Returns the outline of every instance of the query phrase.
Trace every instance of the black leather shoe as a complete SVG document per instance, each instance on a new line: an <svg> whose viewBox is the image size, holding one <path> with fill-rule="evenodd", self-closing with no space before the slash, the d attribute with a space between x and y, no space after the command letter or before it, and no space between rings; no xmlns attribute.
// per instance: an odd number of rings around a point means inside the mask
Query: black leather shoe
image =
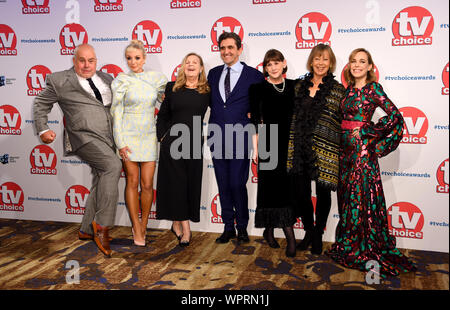
<svg viewBox="0 0 450 310"><path fill-rule="evenodd" d="M232 231L224 231L220 237L216 239L216 243L228 243L230 239L236 238L236 233L233 229Z"/></svg>
<svg viewBox="0 0 450 310"><path fill-rule="evenodd" d="M237 238L238 240L238 244L245 243L251 242L250 241L247 231L244 229L242 230L238 230L238 234Z"/></svg>

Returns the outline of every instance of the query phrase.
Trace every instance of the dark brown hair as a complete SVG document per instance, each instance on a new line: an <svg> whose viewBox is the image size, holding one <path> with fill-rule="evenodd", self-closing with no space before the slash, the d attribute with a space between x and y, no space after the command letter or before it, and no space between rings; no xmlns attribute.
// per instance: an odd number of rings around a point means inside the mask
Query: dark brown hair
<svg viewBox="0 0 450 310"><path fill-rule="evenodd" d="M219 36L218 43L219 49L220 47L220 45L223 40L231 38L234 39L235 42L238 50L241 48L242 44L242 43L241 39L239 35L233 32L224 32Z"/></svg>
<svg viewBox="0 0 450 310"><path fill-rule="evenodd" d="M266 72L266 67L270 61L276 61L283 62L285 59L283 54L279 51L275 49L270 49L270 50L266 52L263 62L263 73L265 77L268 77L269 75L267 71ZM283 70L282 74L284 74L286 73L288 68L287 69L287 65Z"/></svg>

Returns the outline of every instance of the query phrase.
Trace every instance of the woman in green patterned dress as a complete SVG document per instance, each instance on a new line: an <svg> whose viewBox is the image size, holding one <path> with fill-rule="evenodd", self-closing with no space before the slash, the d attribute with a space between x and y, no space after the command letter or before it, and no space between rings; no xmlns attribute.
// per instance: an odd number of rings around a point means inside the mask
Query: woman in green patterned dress
<svg viewBox="0 0 450 310"><path fill-rule="evenodd" d="M374 260L378 264L381 275L397 275L401 272L413 271L417 269L414 264L396 248L396 239L389 233L385 202L378 161L378 157L386 156L397 148L402 137L404 120L400 112L387 96L382 87L376 80L372 58L369 52L361 48L353 51L350 55L348 65L345 72L345 77L348 84L344 98L341 104L343 118L340 154L340 166L338 190L338 206L340 219L336 229L335 242L327 253L333 260L346 267L367 270L374 266ZM371 120L377 106L383 109L387 115L382 117L375 125Z"/></svg>

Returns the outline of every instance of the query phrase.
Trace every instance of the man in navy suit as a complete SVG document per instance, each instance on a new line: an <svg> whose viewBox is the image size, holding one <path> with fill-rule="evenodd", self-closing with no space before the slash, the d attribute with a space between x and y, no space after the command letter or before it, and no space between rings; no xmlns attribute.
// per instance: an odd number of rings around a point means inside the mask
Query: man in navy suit
<svg viewBox="0 0 450 310"><path fill-rule="evenodd" d="M251 142L251 133L247 132L250 122L248 115L250 111L249 98L249 85L262 82L264 78L263 74L257 70L238 60L243 50L240 36L232 32L223 32L218 39L221 59L225 63L210 70L208 76L208 81L211 87L211 99L210 106L211 110L209 122L209 137L211 137L211 132L214 131L215 141L221 141L221 145L211 144L212 139L208 139L211 150L214 169L218 186L222 212L221 216L224 224L224 233L215 241L219 243L227 243L230 239L235 238L237 229L238 243L249 242L247 227L249 218L247 189L246 185L249 174L249 134ZM220 128L220 133L215 130Z"/></svg>

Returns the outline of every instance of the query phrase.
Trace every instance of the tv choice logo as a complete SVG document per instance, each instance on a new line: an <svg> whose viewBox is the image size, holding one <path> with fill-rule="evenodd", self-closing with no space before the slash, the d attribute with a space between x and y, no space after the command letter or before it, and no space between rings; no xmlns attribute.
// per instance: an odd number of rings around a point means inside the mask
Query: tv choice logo
<svg viewBox="0 0 450 310"><path fill-rule="evenodd" d="M157 190L153 189L153 198L152 203L150 207L150 211L149 214L148 219L151 219L156 220L157 218L156 219L157 214L156 209L156 191ZM142 218L142 211L140 208L138 213L140 218Z"/></svg>
<svg viewBox="0 0 450 310"><path fill-rule="evenodd" d="M436 187L436 192L439 193L449 193L449 160L448 158L442 162L438 167L436 174L436 176L438 184Z"/></svg>
<svg viewBox="0 0 450 310"><path fill-rule="evenodd" d="M218 40L221 34L225 32L233 32L237 34L243 42L244 34L244 30L242 24L236 19L232 17L223 17L217 20L213 25L211 32L211 38L212 42L211 51L213 52L217 52L221 49L218 44Z"/></svg>
<svg viewBox="0 0 450 310"><path fill-rule="evenodd" d="M157 193L155 189L153 189L153 198L151 206L151 209L149 215L149 219L153 219L156 220L156 202Z"/></svg>
<svg viewBox="0 0 450 310"><path fill-rule="evenodd" d="M417 6L413 6L405 8L398 13L394 18L392 26L392 30L394 37L392 40L392 46L403 46L426 45L432 45L432 34L434 26L434 20L432 14L425 8Z"/></svg>
<svg viewBox="0 0 450 310"><path fill-rule="evenodd" d="M72 24L67 24L61 28L59 39L61 47L60 51L61 55L73 55L75 50L76 46L83 44L88 44L88 36L87 32L84 27L80 24L74 23L70 23Z"/></svg>
<svg viewBox="0 0 450 310"><path fill-rule="evenodd" d="M410 144L427 144L427 137L426 135L428 130L429 124L427 116L420 110L414 107L404 107L399 109L404 119L404 126L403 135L401 143Z"/></svg>
<svg viewBox="0 0 450 310"><path fill-rule="evenodd" d="M271 4L282 3L286 3L286 0L253 0L253 4Z"/></svg>
<svg viewBox="0 0 450 310"><path fill-rule="evenodd" d="M118 66L114 64L108 64L101 67L100 71L101 71L110 75L114 78L116 78L117 77L119 73L123 72L123 70Z"/></svg>
<svg viewBox="0 0 450 310"><path fill-rule="evenodd" d="M69 187L65 194L66 214L70 214L83 215L85 211L85 207L90 191L85 187L81 185L74 185Z"/></svg>
<svg viewBox="0 0 450 310"><path fill-rule="evenodd" d="M262 73L263 73L264 65L263 67L263 62L262 62L258 64L255 68Z"/></svg>
<svg viewBox="0 0 450 310"><path fill-rule="evenodd" d="M134 28L132 34L132 40L139 40L143 42L147 54L162 53L163 50L161 45L163 36L161 29L158 24L149 20L145 20L138 23Z"/></svg>
<svg viewBox="0 0 450 310"><path fill-rule="evenodd" d="M18 110L14 106L8 105L2 105L0 108L0 135L21 135L21 122L22 124L21 116Z"/></svg>
<svg viewBox="0 0 450 310"><path fill-rule="evenodd" d="M317 45L321 43L327 45L331 45L330 39L332 31L332 26L330 21L327 16L321 13L317 12L311 12L302 16L298 22L297 22L295 31L297 39L296 48L299 49L311 49Z"/></svg>
<svg viewBox="0 0 450 310"><path fill-rule="evenodd" d="M23 201L24 203L24 193L21 187L17 184L13 182L4 182L0 187L0 211L14 211L23 212L24 210Z"/></svg>
<svg viewBox="0 0 450 310"><path fill-rule="evenodd" d="M38 145L31 150L30 157L30 161L31 167L30 172L31 174L50 175L57 175L56 163L57 165L57 157L55 151L50 147L46 145Z"/></svg>
<svg viewBox="0 0 450 310"><path fill-rule="evenodd" d="M17 56L17 51L16 47L17 43L17 37L13 29L7 25L5 24L0 24L0 56Z"/></svg>
<svg viewBox="0 0 450 310"><path fill-rule="evenodd" d="M304 229L304 226L302 221L300 217L298 217L296 222L293 226L294 229ZM315 214L317 202L317 197L313 196L311 196L311 200L313 205L314 214Z"/></svg>
<svg viewBox="0 0 450 310"><path fill-rule="evenodd" d="M97 12L114 12L123 11L123 7L122 0L94 0L95 4L94 7L94 11Z"/></svg>
<svg viewBox="0 0 450 310"><path fill-rule="evenodd" d="M341 82L346 89L348 87L348 83L346 82L344 73L347 68L348 68L349 64L346 64L343 69L341 73ZM374 70L376 77L376 82L380 82L379 81L380 74L378 69L376 65L374 66Z"/></svg>
<svg viewBox="0 0 450 310"><path fill-rule="evenodd" d="M53 73L46 66L40 65L34 65L27 73L26 80L28 88L27 93L28 96L34 96L39 95L46 86L46 77L47 75Z"/></svg>
<svg viewBox="0 0 450 310"><path fill-rule="evenodd" d="M258 183L258 167L256 163L252 160L251 163L251 173L252 171L251 182L254 183Z"/></svg>
<svg viewBox="0 0 450 310"><path fill-rule="evenodd" d="M178 77L178 73L182 66L182 64L179 64L173 71L171 76L171 80L172 82L176 81L177 77Z"/></svg>
<svg viewBox="0 0 450 310"><path fill-rule="evenodd" d="M443 70L442 75L442 79L444 86L441 93L443 95L449 95L449 63L447 63Z"/></svg>
<svg viewBox="0 0 450 310"><path fill-rule="evenodd" d="M220 199L219 194L216 194L213 198L211 204L211 212L212 214L211 219L211 223L216 224L224 223L223 222L221 215L220 216L221 212Z"/></svg>
<svg viewBox="0 0 450 310"><path fill-rule="evenodd" d="M22 13L25 14L49 14L50 12L49 4L49 0L22 0L23 7L22 8Z"/></svg>
<svg viewBox="0 0 450 310"><path fill-rule="evenodd" d="M389 207L387 211L388 219L389 233L394 236L398 237L416 239L423 239L423 234L422 230L424 225L424 217L422 211L418 207L411 203L407 202L397 202Z"/></svg>
<svg viewBox="0 0 450 310"><path fill-rule="evenodd" d="M296 220L296 221L293 226L294 229L304 229L304 226L302 221L300 217L299 216Z"/></svg>
<svg viewBox="0 0 450 310"><path fill-rule="evenodd" d="M182 8L200 8L201 6L201 0L172 0L170 3L170 7L171 9Z"/></svg>

